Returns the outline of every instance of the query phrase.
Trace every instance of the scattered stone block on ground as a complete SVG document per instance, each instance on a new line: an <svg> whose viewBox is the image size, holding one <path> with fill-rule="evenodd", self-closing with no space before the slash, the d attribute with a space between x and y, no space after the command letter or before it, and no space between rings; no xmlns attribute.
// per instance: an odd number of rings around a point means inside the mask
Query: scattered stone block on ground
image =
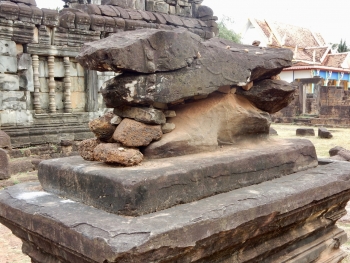
<svg viewBox="0 0 350 263"><path fill-rule="evenodd" d="M296 135L299 136L315 136L315 132L313 128L298 128L296 131Z"/></svg>
<svg viewBox="0 0 350 263"><path fill-rule="evenodd" d="M9 158L6 151L0 148L0 180L6 179L10 178L9 165Z"/></svg>
<svg viewBox="0 0 350 263"><path fill-rule="evenodd" d="M342 150L344 150L346 149L340 146L336 146L336 147L331 148L329 151L330 156L334 156L337 155L338 152Z"/></svg>
<svg viewBox="0 0 350 263"><path fill-rule="evenodd" d="M333 136L329 130L323 127L319 127L321 128L318 128L318 137L322 138L326 138L329 139L333 137Z"/></svg>
<svg viewBox="0 0 350 263"><path fill-rule="evenodd" d="M8 136L5 132L0 130L0 148L7 149L11 149L11 141L10 136Z"/></svg>

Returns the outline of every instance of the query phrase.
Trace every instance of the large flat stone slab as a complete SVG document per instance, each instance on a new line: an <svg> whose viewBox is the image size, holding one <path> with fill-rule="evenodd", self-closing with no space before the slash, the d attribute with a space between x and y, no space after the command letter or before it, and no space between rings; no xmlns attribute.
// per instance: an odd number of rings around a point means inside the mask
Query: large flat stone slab
<svg viewBox="0 0 350 263"><path fill-rule="evenodd" d="M177 101L191 99L197 96L209 95L224 86L245 86L253 81L268 79L280 73L283 69L291 66L292 52L288 49L263 48L239 44L226 40L215 38L205 41L196 35L182 28L172 30L154 29L146 29L122 32L98 41L86 43L76 59L82 66L91 70L123 72L124 73L106 82L101 89L107 107L115 108L127 105L151 105L159 103L173 103ZM283 86L289 86L286 82Z"/></svg>
<svg viewBox="0 0 350 263"><path fill-rule="evenodd" d="M225 147L217 151L171 158L155 160L149 160L136 167L122 167L110 166L102 163L86 161L79 157L72 157L45 161L40 164L38 176L44 190L49 192L87 204L109 212L126 215L136 216L162 210L179 204L192 202L216 194L230 191L234 189L259 183L289 174L317 166L317 159L314 147L309 140L267 140L259 143L243 144L236 147Z"/></svg>
<svg viewBox="0 0 350 263"><path fill-rule="evenodd" d="M334 162L304 171L299 172L256 185L245 187L187 204L180 205L158 212L133 218L113 214L42 191L38 183L20 184L0 191L0 222L13 230L24 242L23 250L38 262L110 262L128 262L132 263L157 262L167 263L174 262L182 263L189 262L238 262L311 263L318 259L318 263L337 262L346 256L338 247L347 240L345 233L334 225L336 221L345 214L345 206L350 197L350 164L346 162Z"/></svg>

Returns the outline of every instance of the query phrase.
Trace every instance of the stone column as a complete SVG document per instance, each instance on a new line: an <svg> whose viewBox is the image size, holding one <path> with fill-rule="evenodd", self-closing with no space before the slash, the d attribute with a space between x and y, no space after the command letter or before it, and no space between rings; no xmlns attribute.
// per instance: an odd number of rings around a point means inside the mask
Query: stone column
<svg viewBox="0 0 350 263"><path fill-rule="evenodd" d="M72 113L71 96L71 87L70 68L70 61L69 57L64 57L65 76L64 81L64 112L67 113Z"/></svg>
<svg viewBox="0 0 350 263"><path fill-rule="evenodd" d="M55 94L56 86L54 78L54 56L49 56L48 59L49 78L49 112L52 113L56 113L56 109Z"/></svg>
<svg viewBox="0 0 350 263"><path fill-rule="evenodd" d="M42 113L41 105L40 100L40 90L39 71L39 56L37 55L33 55L32 58L33 71L34 79L34 109L36 114L38 114Z"/></svg>

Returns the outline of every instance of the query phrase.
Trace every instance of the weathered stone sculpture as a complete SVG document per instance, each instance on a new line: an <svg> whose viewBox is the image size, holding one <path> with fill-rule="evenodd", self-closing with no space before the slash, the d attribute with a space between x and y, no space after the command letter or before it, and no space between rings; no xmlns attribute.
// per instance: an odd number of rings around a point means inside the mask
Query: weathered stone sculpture
<svg viewBox="0 0 350 263"><path fill-rule="evenodd" d="M43 23L38 27L40 44L69 45L45 54L50 60L49 75L51 96L55 95L55 77L52 67L57 51L63 58L65 113L75 108L69 98L70 89L74 87L69 79L75 68L69 66L72 46L79 48L80 44L116 33L118 34L95 43L88 43L78 59L86 68L116 71L108 74L116 77L102 85L102 79L90 90L93 100L97 101L96 91L102 86L105 101L113 110L90 122L90 127L96 138L83 141L79 147L83 159L79 156L41 162L38 174L40 183L20 184L0 191L0 222L4 224L23 240L23 252L29 255L33 262L92 263L105 262L145 263L179 263L238 262L338 263L347 255L339 248L346 240L346 233L334 224L345 212L345 207L350 197L350 163L322 159L319 166L314 146L306 139L276 140L268 137L270 120L269 114L286 106L293 97L294 86L276 79L276 75L285 67L291 66L292 52L285 49L266 49L255 46L242 46L221 39L201 40L212 38L217 30L212 10L200 5L202 0L167 1L159 0L102 1L106 5L84 4L86 1L68 0L70 7L59 15L44 11ZM35 112L41 113L39 72L42 50L38 47L29 46L33 55ZM1 16L18 16L15 6L0 5ZM58 24L62 27L54 28L54 34L50 35L51 28ZM122 7L136 8L138 4L142 10L128 9ZM88 75L87 81L94 81L93 76ZM136 31L140 27L154 29ZM120 33L125 30L136 30L128 33ZM187 31L175 27L186 27ZM52 111L56 108L53 100Z"/></svg>
<svg viewBox="0 0 350 263"><path fill-rule="evenodd" d="M128 118L145 124L174 126L172 130L159 137L152 143L152 139L145 143L129 145L117 138L121 137L118 127L113 138L125 146L144 146L143 153L147 158L157 158L181 155L216 149L220 145L228 145L238 143L244 139L265 136L269 133L270 118L268 113L273 113L288 105L293 98L295 87L286 82L270 79L291 63L292 53L286 49L267 49L251 46L244 46L216 38L206 41L185 29L170 30L145 29L117 34L102 40L85 44L77 60L85 67L92 70L107 71L113 70L122 74L106 82L101 89L107 106L114 108L114 114L122 118ZM174 116L166 119L164 113L169 108L175 112ZM137 125L128 128L133 135ZM127 129L123 127L123 135L128 134ZM146 136L138 132L139 137Z"/></svg>

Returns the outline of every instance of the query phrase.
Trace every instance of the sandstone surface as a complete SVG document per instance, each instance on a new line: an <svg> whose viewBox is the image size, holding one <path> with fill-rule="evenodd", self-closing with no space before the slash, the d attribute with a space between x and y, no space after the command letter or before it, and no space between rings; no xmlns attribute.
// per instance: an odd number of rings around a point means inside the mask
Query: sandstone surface
<svg viewBox="0 0 350 263"><path fill-rule="evenodd" d="M137 121L125 118L118 126L115 131L113 135L113 140L121 143L125 146L132 147L148 146L152 141L159 140L163 135L161 125L150 125L138 122Z"/></svg>
<svg viewBox="0 0 350 263"><path fill-rule="evenodd" d="M113 113L120 117L133 119L137 121L149 124L163 124L167 121L166 120L165 116L162 111L156 109L143 107L135 107L123 106L125 107L115 108Z"/></svg>
<svg viewBox="0 0 350 263"><path fill-rule="evenodd" d="M279 80L264 79L260 81L255 82L251 89L245 90L242 88L236 88L236 94L240 95L246 98L254 104L258 108L271 114L276 112L280 110L289 105L289 103L293 100L296 87L285 81Z"/></svg>
<svg viewBox="0 0 350 263"><path fill-rule="evenodd" d="M347 240L345 232L335 227L335 222L346 213L345 206L350 197L349 180L350 168L348 162L334 162L305 171L301 171L258 184L245 187L192 202L175 206L169 209L138 217L126 217L110 213L42 191L39 183L30 183L17 185L0 192L0 221L22 238L24 251L38 262L62 261L87 263L92 262L115 262L136 263L153 262L157 263L174 262L236 262L240 263L259 262L271 262L310 263L322 258L322 262L340 262L346 255L339 247ZM80 163L79 170L83 169L84 164Z"/></svg>
<svg viewBox="0 0 350 263"><path fill-rule="evenodd" d="M244 86L253 81L269 78L281 72L283 68L291 66L292 52L287 49L281 49L261 48L253 46L245 46L221 39L214 38L207 41L203 41L195 35L182 28L172 30L146 29L118 34L100 41L86 44L77 59L85 68L101 70L112 70L125 73L108 81L104 85L102 92L107 106L116 108L125 105L151 105L155 103L171 103L183 99L188 99L198 95L207 95L219 89L223 86ZM135 50L135 57L128 54L134 49L142 53L138 54ZM157 59L164 56L165 62ZM164 42L168 37L172 43ZM153 43L161 43L157 46Z"/></svg>
<svg viewBox="0 0 350 263"><path fill-rule="evenodd" d="M0 148L0 180L6 179L10 178L9 167L9 158L6 151Z"/></svg>
<svg viewBox="0 0 350 263"><path fill-rule="evenodd" d="M144 151L145 156L152 158L160 158L187 154L216 149L220 145L229 145L234 144L244 139L269 135L270 118L268 114L254 107L246 98L233 94L214 93L206 99L193 102L189 104L174 107L177 116L173 118L169 118L169 122L174 123L177 128L170 133L164 134L161 140L153 143L147 147Z"/></svg>
<svg viewBox="0 0 350 263"><path fill-rule="evenodd" d="M323 127L319 127L321 128L318 128L318 137L322 138L326 138L329 139L333 137L332 133L327 129Z"/></svg>
<svg viewBox="0 0 350 263"><path fill-rule="evenodd" d="M10 136L8 136L5 132L0 130L0 148L9 149L11 148L11 141Z"/></svg>
<svg viewBox="0 0 350 263"><path fill-rule="evenodd" d="M166 123L162 125L162 131L164 134L172 132L176 127L177 126L173 123Z"/></svg>
<svg viewBox="0 0 350 263"><path fill-rule="evenodd" d="M315 132L313 128L298 128L296 131L296 135L299 136L315 136Z"/></svg>
<svg viewBox="0 0 350 263"><path fill-rule="evenodd" d="M139 167L115 167L100 163L83 161L80 157L65 158L60 160L46 161L42 163L38 176L44 190L49 192L84 203L109 212L125 215L137 216L165 209L180 204L193 202L212 195L251 185L255 185L267 180L315 167L318 163L315 149L310 141L303 139L295 140L275 140L250 142L242 145L228 146L209 152L162 159L145 160ZM100 144L98 148L107 146L116 151L123 146L112 146L116 144ZM74 181L74 186L70 183ZM107 155L112 156L111 152Z"/></svg>

